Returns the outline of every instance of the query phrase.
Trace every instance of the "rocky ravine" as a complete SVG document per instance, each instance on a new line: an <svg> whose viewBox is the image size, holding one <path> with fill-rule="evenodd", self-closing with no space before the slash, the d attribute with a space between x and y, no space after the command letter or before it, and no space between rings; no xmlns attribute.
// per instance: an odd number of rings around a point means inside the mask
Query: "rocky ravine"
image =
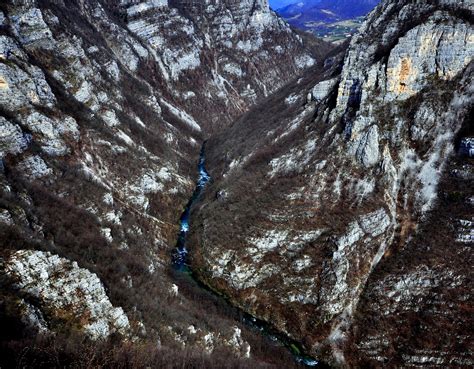
<svg viewBox="0 0 474 369"><path fill-rule="evenodd" d="M354 367L447 367L473 366L472 335L472 292L469 287L472 276L472 239L463 235L472 227L472 161L454 156L460 134L472 134L473 72L474 35L472 19L473 6L471 1L404 1L383 1L371 14L351 43L339 72L336 58L327 61L325 72L301 79L247 114L230 128L208 142L208 170L215 181L200 206L195 209L193 226L194 264L205 282L228 295L236 304L266 320L304 344L314 355L328 359L335 365Z"/></svg>
<svg viewBox="0 0 474 369"><path fill-rule="evenodd" d="M30 322L41 322L35 328L53 330L64 325L89 332L94 339L117 331L132 339L145 338L170 346L194 345L210 353L218 346L231 346L237 354L247 356L249 351L233 321L221 320L196 308L181 295L167 273L178 230L178 219L193 189L196 175L195 168L203 138L213 131L225 126L235 117L314 63L315 59L295 33L261 1L207 3L192 7L180 2L154 1L30 1L14 0L0 3L0 217L2 272L1 316L27 313ZM42 277L44 292L28 281L35 276ZM77 294L68 300L59 292L69 288L77 289ZM71 306L84 314L65 314ZM42 273L45 268L53 272Z"/></svg>

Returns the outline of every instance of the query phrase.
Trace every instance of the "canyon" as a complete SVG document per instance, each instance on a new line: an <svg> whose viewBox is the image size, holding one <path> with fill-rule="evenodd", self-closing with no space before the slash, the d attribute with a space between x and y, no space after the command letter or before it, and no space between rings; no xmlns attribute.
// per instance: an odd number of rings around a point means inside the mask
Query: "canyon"
<svg viewBox="0 0 474 369"><path fill-rule="evenodd" d="M473 158L459 152L474 134L472 125L474 32L472 0L383 1L369 14L352 40L336 47L294 30L270 9L267 0L226 1L106 0L10 0L0 5L0 251L1 289L0 302L2 366L15 366L21 358L26 366L63 367L90 359L89 367L101 367L106 359L114 367L294 368L303 366L360 367L467 367L474 365L472 331Z"/></svg>

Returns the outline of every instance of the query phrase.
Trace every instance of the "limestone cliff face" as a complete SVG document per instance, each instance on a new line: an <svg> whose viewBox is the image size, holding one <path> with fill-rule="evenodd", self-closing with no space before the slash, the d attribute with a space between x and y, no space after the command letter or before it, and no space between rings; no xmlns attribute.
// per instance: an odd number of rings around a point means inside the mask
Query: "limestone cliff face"
<svg viewBox="0 0 474 369"><path fill-rule="evenodd" d="M40 331L47 331L54 328L48 326L48 321L60 325L72 327L83 331L94 340L107 338L111 333L119 333L125 336L130 336L130 327L128 319L121 308L113 308L98 277L86 270L79 268L76 262L72 262L47 252L28 250L21 250L10 255L3 263L2 268L5 272L5 276L11 284L11 288L18 291L21 299L19 305L27 311L24 316L28 319L28 323ZM33 305L26 301L35 301Z"/></svg>
<svg viewBox="0 0 474 369"><path fill-rule="evenodd" d="M236 303L263 318L302 342L312 353L328 358L336 365L349 366L472 365L473 355L468 342L473 338L465 328L473 319L462 313L464 303L473 299L466 287L473 273L457 260L471 256L455 231L444 237L445 244L427 238L429 224L439 224L432 211L437 211L450 191L439 187L440 180L446 181L450 168L457 168L452 159L458 131L469 124L473 98L472 69L474 38L471 2L385 1L374 10L350 44L339 74L332 60L324 73L300 80L266 102L265 106L246 115L231 128L209 142L209 161L214 184L196 214L200 221L193 230L195 243L199 247L194 257L204 281L228 294ZM457 218L446 220L455 229L462 228L458 219L472 218L471 190L458 182L463 211L453 211ZM450 330L449 319L456 320L452 327L461 344L457 347L438 334L443 325ZM421 328L402 335L397 334L394 321L401 325L408 316L412 328L418 324ZM427 308L427 315L420 318L417 303ZM440 258L440 250L448 244L446 258ZM424 244L425 256L419 253L420 244ZM429 308L431 302L446 309ZM243 143L237 133L248 137ZM457 298L454 291L463 291ZM410 255L420 257L410 261Z"/></svg>
<svg viewBox="0 0 474 369"><path fill-rule="evenodd" d="M8 296L23 294L40 299L38 306L21 310L32 316L31 309L39 309L47 326L53 331L60 326L50 323L62 317L56 313L79 301L47 297L57 293L56 288L78 289L88 303L83 316L71 316L74 325L84 323L89 308L94 319L95 299L105 299L98 285L103 282L112 305L101 306L111 314L122 308L130 326L123 332L110 323L111 315L99 320L101 333L91 334L97 338L116 332L168 345L192 345L210 352L221 346L231 346L239 355L248 356L249 346L236 332L235 322L216 321L178 295L167 272L178 229L178 219L194 187L195 169L202 141L210 132L224 126L254 103L314 62L297 36L262 3L243 6L208 4L197 13L189 13L164 1L28 1L15 0L0 3L0 222L3 265L13 265L9 255L18 249L42 250L38 255L23 251L14 258L26 258L30 267L11 270L21 280L40 275L41 268L54 270L45 278L45 294L29 283L20 283ZM95 286L90 289L76 285L73 276L84 277ZM53 282L51 274L64 274L70 264L74 273ZM270 83L276 75L280 76L277 83ZM77 271L75 261L82 267Z"/></svg>
<svg viewBox="0 0 474 369"><path fill-rule="evenodd" d="M174 91L173 98L180 101L209 130L222 127L257 101L279 88L303 70L313 65L317 62L304 47L301 39L288 26L270 10L266 1L172 1L168 2L138 1L122 1L118 11L126 18L127 28L143 42L150 46L166 82ZM215 111L224 111L228 114L216 114Z"/></svg>

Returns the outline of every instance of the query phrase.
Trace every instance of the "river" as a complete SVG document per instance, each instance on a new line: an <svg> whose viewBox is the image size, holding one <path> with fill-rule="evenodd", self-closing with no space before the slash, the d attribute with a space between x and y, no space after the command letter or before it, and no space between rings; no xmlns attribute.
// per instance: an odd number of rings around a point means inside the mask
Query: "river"
<svg viewBox="0 0 474 369"><path fill-rule="evenodd" d="M188 262L188 251L186 247L186 238L189 231L189 221L191 208L202 192L205 186L211 179L205 168L205 145L203 145L201 149L198 166L199 177L194 191L185 208L185 209L180 218L180 228L175 251L173 255L173 263L175 268L181 270L186 270L190 269Z"/></svg>
<svg viewBox="0 0 474 369"><path fill-rule="evenodd" d="M184 210L180 218L180 227L177 241L172 260L173 264L175 270L189 274L196 282L199 287L217 296L217 294L202 283L194 278L191 266L188 259L188 250L186 246L186 240L190 225L190 215L192 206L199 198L211 178L205 167L205 144L201 149L198 165L198 171L199 175L195 189ZM273 329L269 324L252 316L242 311L239 314L241 322L269 337L274 344L287 347L292 353L296 361L304 366L316 368L328 368L328 366L320 362L316 359L303 353L301 345Z"/></svg>

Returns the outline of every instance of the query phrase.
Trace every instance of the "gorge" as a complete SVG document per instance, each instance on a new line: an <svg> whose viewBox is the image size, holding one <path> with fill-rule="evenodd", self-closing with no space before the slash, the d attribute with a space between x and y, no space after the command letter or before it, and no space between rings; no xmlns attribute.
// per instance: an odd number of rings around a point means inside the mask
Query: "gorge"
<svg viewBox="0 0 474 369"><path fill-rule="evenodd" d="M309 366L342 368L465 367L474 366L472 306L474 163L469 151L474 131L472 123L474 33L472 0L384 0L368 15L353 39L335 47L291 27L269 8L268 1L58 0L9 0L0 4L0 303L1 367L228 368L295 368Z"/></svg>

